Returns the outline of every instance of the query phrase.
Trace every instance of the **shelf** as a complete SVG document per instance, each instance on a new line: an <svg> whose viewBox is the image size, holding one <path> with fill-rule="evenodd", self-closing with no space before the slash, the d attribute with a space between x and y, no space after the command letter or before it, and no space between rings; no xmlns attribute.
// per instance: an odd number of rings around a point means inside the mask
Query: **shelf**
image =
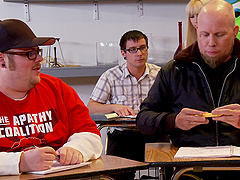
<svg viewBox="0 0 240 180"><path fill-rule="evenodd" d="M72 77L97 77L110 68L115 66L117 65L107 65L105 66L90 66L72 67L57 67L45 68L41 68L41 73L47 74L50 75L61 78ZM155 63L157 65L161 67L166 63L159 63L161 64Z"/></svg>
<svg viewBox="0 0 240 180"><path fill-rule="evenodd" d="M88 77L99 76L108 69L116 65L109 65L107 66L90 66L72 67L59 67L45 68L41 68L41 73L48 74L57 77L61 78L64 77Z"/></svg>

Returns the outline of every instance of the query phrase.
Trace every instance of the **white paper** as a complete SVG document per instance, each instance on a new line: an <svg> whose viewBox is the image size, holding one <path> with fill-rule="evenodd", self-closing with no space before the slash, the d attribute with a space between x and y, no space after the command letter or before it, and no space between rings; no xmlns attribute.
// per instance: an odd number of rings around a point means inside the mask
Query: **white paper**
<svg viewBox="0 0 240 180"><path fill-rule="evenodd" d="M183 147L179 148L179 149L175 155L174 158L201 158L212 157L210 158L217 157L227 157L236 156L240 156L240 147L230 146L210 146L208 147ZM236 153L235 150L235 149L237 149Z"/></svg>
<svg viewBox="0 0 240 180"><path fill-rule="evenodd" d="M233 156L240 156L240 147L232 146L234 149L232 153Z"/></svg>
<svg viewBox="0 0 240 180"><path fill-rule="evenodd" d="M54 161L54 163L52 167L50 169L41 171L35 171L29 172L27 173L36 174L42 174L42 175L56 172L63 171L76 168L89 165L92 163L90 162L86 162L78 164L70 165L65 165L65 166L60 164L58 161Z"/></svg>
<svg viewBox="0 0 240 180"><path fill-rule="evenodd" d="M121 118L126 118L135 119L137 115L133 115L123 116L118 116L118 114L116 113L108 113L110 114L105 114L105 115L107 118L108 119L120 117Z"/></svg>
<svg viewBox="0 0 240 180"><path fill-rule="evenodd" d="M119 116L125 118L135 119L137 115L130 115L126 116Z"/></svg>

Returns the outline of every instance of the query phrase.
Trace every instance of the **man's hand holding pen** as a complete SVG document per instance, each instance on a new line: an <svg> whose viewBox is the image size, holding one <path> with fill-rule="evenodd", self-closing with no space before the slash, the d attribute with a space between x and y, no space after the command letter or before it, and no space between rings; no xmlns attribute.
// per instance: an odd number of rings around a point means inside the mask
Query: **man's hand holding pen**
<svg viewBox="0 0 240 180"><path fill-rule="evenodd" d="M19 168L20 172L38 171L50 169L49 168L52 166L57 154L55 150L51 147L40 147L42 148L37 148L31 149L27 151L23 151L21 157L20 156Z"/></svg>
<svg viewBox="0 0 240 180"><path fill-rule="evenodd" d="M27 151L23 151L20 160L19 164L19 168L20 172L38 171L45 170L51 168L55 160L59 161L61 165L77 164L82 162L83 161L83 157L81 153L73 148L69 147L63 147L59 149L56 152L52 147L46 146L48 147L42 147L31 149Z"/></svg>
<svg viewBox="0 0 240 180"><path fill-rule="evenodd" d="M78 164L82 162L83 162L83 157L82 153L81 153L77 150L73 148L69 147L62 147L60 148L56 151L56 154L59 158L60 156L60 161L59 159L60 164L65 165L74 164Z"/></svg>

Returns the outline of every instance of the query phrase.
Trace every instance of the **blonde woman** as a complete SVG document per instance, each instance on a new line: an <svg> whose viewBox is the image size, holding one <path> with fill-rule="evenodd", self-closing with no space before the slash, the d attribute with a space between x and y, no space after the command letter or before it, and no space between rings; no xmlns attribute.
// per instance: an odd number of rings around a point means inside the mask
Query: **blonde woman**
<svg viewBox="0 0 240 180"><path fill-rule="evenodd" d="M186 9L187 19L187 23L186 38L184 45L184 48L188 47L190 45L196 41L197 39L196 29L197 23L197 17L200 10L205 3L209 1L210 0L192 0L187 4Z"/></svg>

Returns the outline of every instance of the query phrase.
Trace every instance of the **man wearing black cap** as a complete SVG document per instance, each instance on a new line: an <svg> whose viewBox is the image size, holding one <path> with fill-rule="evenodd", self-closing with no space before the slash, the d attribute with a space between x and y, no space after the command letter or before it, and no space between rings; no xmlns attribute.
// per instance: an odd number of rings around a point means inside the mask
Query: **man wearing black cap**
<svg viewBox="0 0 240 180"><path fill-rule="evenodd" d="M44 45L52 45L56 39L49 37L36 37L32 31L24 22L14 19L0 21L0 153L0 175L18 174L22 172L45 170L50 168L58 155L60 158L60 163L64 165L80 163L92 159L96 159L101 155L102 147L99 130L97 128L95 122L91 120L88 109L80 99L75 91L69 86L57 78L40 73L41 63L43 59L39 54L39 46Z"/></svg>

